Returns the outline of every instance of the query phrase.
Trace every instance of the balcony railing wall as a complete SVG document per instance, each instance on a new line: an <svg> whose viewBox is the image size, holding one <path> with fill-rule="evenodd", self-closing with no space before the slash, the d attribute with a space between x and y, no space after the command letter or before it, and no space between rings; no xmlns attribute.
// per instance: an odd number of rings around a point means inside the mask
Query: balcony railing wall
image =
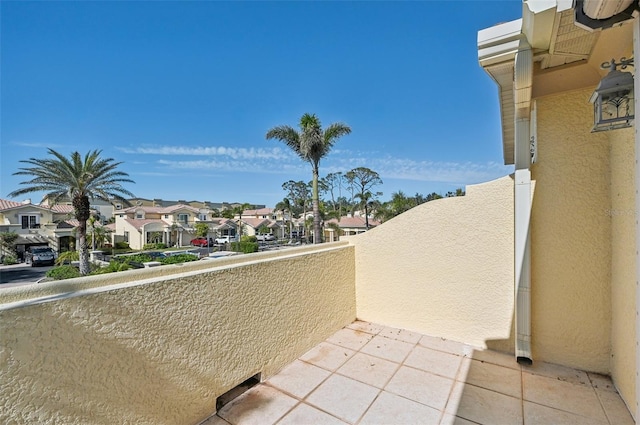
<svg viewBox="0 0 640 425"><path fill-rule="evenodd" d="M255 374L271 375L332 334L355 319L354 248L344 243L328 245L190 264L91 277L3 290L0 296L0 358L2 384L0 388L0 423L131 424L195 424L214 413L216 398Z"/></svg>

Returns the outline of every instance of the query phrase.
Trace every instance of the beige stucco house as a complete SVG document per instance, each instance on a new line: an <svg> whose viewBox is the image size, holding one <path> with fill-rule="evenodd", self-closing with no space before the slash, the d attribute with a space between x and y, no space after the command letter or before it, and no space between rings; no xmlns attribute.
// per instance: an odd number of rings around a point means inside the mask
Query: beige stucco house
<svg viewBox="0 0 640 425"><path fill-rule="evenodd" d="M235 235L236 224L232 220L211 216L212 210L205 208L197 208L187 205L178 204L167 207L162 207L138 205L114 211L115 223L114 242L121 241L127 242L132 249L142 249L147 243L163 243L169 246L184 246L189 245L190 240L196 237L195 223L202 222L208 224L210 231L210 237L214 237L226 235Z"/></svg>
<svg viewBox="0 0 640 425"><path fill-rule="evenodd" d="M40 204L33 204L28 200L24 202L16 202L8 200L0 199L0 232L11 232L19 235L16 241L16 248L19 257L23 258L25 252L32 246L39 246L44 245L49 246L58 252L70 250L75 240L75 229L78 223L73 214L73 207L69 205L57 205L51 206Z"/></svg>
<svg viewBox="0 0 640 425"><path fill-rule="evenodd" d="M360 234L367 231L367 224L364 216L344 216L339 219L330 219L325 221L324 234L325 241L331 242L339 240L340 236L351 236ZM380 225L379 221L369 217L369 229ZM338 229L336 230L332 224L337 225Z"/></svg>
<svg viewBox="0 0 640 425"><path fill-rule="evenodd" d="M524 1L522 19L481 30L478 35L479 63L497 84L502 119L504 163L515 165L514 194L516 303L515 308L515 351L518 358L544 360L609 374L632 413L638 409L638 250L639 178L637 161L640 138L631 119L628 128L594 132L594 106L589 101L596 87L609 71L601 68L602 63L640 56L638 1L577 0ZM640 84L635 80L635 98L637 103ZM623 70L635 74L635 67Z"/></svg>

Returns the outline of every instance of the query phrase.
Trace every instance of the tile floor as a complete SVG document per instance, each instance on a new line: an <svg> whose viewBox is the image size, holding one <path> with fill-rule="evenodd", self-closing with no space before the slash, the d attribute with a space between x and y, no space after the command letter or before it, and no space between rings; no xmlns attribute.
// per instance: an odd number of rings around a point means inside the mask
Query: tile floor
<svg viewBox="0 0 640 425"><path fill-rule="evenodd" d="M530 367L520 366L511 355L475 349L464 344L364 322L357 321L342 329L286 367L276 375L249 390L222 408L201 425L340 424L491 424L575 424L630 425L635 423L608 377L539 362Z"/></svg>

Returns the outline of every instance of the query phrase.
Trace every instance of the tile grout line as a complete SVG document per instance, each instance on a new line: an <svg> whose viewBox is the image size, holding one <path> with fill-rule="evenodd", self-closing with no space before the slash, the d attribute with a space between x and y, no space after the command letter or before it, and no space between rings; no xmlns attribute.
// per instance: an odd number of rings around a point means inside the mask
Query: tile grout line
<svg viewBox="0 0 640 425"><path fill-rule="evenodd" d="M593 380L592 380L590 374L585 372L587 374L587 378L589 382L590 386L595 393L596 396L599 402L601 408L604 414L608 424L612 425L611 419L610 419L606 409L604 406L603 401L598 392L594 386Z"/></svg>

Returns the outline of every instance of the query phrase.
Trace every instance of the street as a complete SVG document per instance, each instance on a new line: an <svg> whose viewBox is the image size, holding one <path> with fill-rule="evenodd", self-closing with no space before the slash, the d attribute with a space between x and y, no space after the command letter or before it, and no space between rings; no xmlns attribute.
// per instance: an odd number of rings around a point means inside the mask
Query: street
<svg viewBox="0 0 640 425"><path fill-rule="evenodd" d="M0 265L0 289L15 286L22 285L30 283L34 283L43 278L48 270L49 270L54 266L32 267L28 264L20 263L22 264L10 265Z"/></svg>

